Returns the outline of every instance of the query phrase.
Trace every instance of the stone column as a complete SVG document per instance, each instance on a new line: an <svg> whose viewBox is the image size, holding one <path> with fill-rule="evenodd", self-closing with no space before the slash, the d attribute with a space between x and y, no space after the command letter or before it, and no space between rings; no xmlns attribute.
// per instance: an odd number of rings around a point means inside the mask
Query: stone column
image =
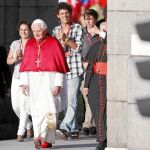
<svg viewBox="0 0 150 150"><path fill-rule="evenodd" d="M144 73L147 77L149 72L146 70L150 70L147 62L150 60L150 57L146 55L131 55L132 49L131 47L132 43L131 38L133 34L138 34L137 32L136 25L140 23L150 22L150 0L108 0L108 71L107 94L108 99L107 106L107 125L108 127L107 132L108 146L107 150L127 150L125 149L134 150L150 150L150 114L150 80L141 75ZM148 112L142 112L145 110L145 106L149 108ZM141 67L142 64L145 67ZM140 68L145 68L143 70Z"/></svg>

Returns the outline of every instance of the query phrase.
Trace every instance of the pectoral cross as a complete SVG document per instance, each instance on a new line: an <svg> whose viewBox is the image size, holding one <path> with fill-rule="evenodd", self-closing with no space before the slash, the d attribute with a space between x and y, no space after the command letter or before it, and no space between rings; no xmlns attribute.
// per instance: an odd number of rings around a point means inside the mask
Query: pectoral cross
<svg viewBox="0 0 150 150"><path fill-rule="evenodd" d="M39 67L40 61L41 63L40 58L38 58L36 62L37 63L37 67Z"/></svg>
<svg viewBox="0 0 150 150"><path fill-rule="evenodd" d="M39 44L37 40L36 42L38 46L37 56L37 60L35 61L37 64L37 66L38 68L41 62L40 57L40 53L41 47L40 46L46 41L46 37L44 41L43 41Z"/></svg>
<svg viewBox="0 0 150 150"><path fill-rule="evenodd" d="M40 45L38 43L38 56L36 57L38 57L36 61L37 65L38 68L41 62L40 59Z"/></svg>

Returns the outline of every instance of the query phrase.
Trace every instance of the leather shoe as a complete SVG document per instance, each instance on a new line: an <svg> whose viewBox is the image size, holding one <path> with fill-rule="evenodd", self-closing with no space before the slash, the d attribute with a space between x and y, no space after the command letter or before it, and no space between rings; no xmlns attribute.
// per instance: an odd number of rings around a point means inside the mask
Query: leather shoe
<svg viewBox="0 0 150 150"><path fill-rule="evenodd" d="M99 143L96 148L95 150L105 150L106 144L104 141L103 143Z"/></svg>
<svg viewBox="0 0 150 150"><path fill-rule="evenodd" d="M89 128L84 127L82 130L82 134L85 135L89 135Z"/></svg>
<svg viewBox="0 0 150 150"><path fill-rule="evenodd" d="M89 130L89 131L91 135L95 135L96 133L96 127L92 126Z"/></svg>
<svg viewBox="0 0 150 150"><path fill-rule="evenodd" d="M41 148L51 148L52 147L52 143L49 143L45 141L45 143L44 141L41 145Z"/></svg>

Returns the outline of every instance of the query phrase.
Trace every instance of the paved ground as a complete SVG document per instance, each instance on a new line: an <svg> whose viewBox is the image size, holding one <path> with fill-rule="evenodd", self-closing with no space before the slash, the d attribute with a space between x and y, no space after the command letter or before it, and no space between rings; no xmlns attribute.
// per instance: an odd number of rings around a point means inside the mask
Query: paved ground
<svg viewBox="0 0 150 150"><path fill-rule="evenodd" d="M56 150L54 149L59 150L95 150L95 148L97 144L95 138L95 136L84 136L82 134L78 140L71 140L71 139L67 141L62 141L62 140L57 138L56 141L56 142L51 149ZM18 142L15 140L7 140L3 141L0 141L0 150L35 150L33 142L33 140L28 141L24 142ZM45 149L43 150L47 150L49 149Z"/></svg>

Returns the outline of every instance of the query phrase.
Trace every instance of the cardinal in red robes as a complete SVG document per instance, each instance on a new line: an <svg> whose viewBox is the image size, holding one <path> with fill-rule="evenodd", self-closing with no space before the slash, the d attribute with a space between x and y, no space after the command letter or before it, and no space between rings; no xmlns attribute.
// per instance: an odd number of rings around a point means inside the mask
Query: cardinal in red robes
<svg viewBox="0 0 150 150"><path fill-rule="evenodd" d="M63 49L57 40L49 35L47 32L47 25L44 21L40 19L36 19L31 26L33 33L34 37L27 42L25 48L24 54L20 68L21 75L20 76L22 91L24 95L29 97L26 103L25 108L27 112L31 114L33 123L34 135L34 140L35 148L45 148L52 147L52 145L55 141L55 135L57 120L57 116L60 111L62 111L62 102L59 94L63 86L63 82L64 74L69 71L66 61Z"/></svg>

